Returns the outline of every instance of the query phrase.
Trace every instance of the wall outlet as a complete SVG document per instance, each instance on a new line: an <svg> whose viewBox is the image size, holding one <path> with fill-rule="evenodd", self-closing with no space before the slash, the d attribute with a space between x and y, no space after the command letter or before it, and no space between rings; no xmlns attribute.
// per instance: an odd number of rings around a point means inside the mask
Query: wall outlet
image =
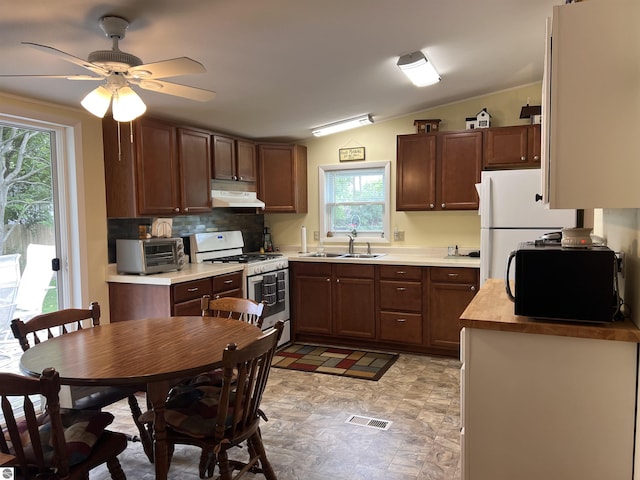
<svg viewBox="0 0 640 480"><path fill-rule="evenodd" d="M314 231L313 234L313 238L316 242L317 241L320 239L319 231Z"/></svg>
<svg viewBox="0 0 640 480"><path fill-rule="evenodd" d="M394 241L404 241L405 239L405 232L396 230L395 232L394 230Z"/></svg>

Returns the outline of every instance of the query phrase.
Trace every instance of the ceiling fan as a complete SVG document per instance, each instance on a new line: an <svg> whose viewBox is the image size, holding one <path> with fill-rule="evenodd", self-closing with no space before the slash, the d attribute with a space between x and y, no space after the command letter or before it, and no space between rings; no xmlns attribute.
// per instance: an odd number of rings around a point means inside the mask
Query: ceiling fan
<svg viewBox="0 0 640 480"><path fill-rule="evenodd" d="M118 42L123 39L129 23L126 19L115 16L106 16L101 18L99 24L105 35L113 41L112 49L90 52L87 61L52 47L29 42L22 43L87 69L95 75L0 75L2 77L61 78L72 80L106 81L87 95L81 103L89 112L101 118L105 115L111 102L114 119L121 122L129 122L146 112L146 105L132 89L131 84L144 89L199 101L209 101L215 97L215 92L203 89L165 81L163 78L207 72L201 63L187 57L182 57L146 64L136 56L120 50Z"/></svg>

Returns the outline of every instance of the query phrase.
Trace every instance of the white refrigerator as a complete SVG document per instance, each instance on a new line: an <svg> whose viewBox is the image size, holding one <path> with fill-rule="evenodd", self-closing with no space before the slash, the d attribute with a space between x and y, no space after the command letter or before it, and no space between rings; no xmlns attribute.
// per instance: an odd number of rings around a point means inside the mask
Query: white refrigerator
<svg viewBox="0 0 640 480"><path fill-rule="evenodd" d="M481 217L480 272L480 285L488 278L504 278L507 258L510 252L522 242L535 240L545 233L561 231L562 227L576 227L576 210L549 209L535 199L541 188L541 173L539 169L524 169L518 170L483 171L479 187L480 203L479 213ZM513 266L510 277L513 278Z"/></svg>

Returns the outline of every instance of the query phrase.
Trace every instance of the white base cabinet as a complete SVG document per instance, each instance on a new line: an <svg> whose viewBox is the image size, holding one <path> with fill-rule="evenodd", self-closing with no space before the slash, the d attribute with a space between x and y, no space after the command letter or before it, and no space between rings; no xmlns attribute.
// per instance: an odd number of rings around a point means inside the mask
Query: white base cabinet
<svg viewBox="0 0 640 480"><path fill-rule="evenodd" d="M633 471L637 358L637 343L502 331L465 327L461 334L461 448L463 480L631 480Z"/></svg>

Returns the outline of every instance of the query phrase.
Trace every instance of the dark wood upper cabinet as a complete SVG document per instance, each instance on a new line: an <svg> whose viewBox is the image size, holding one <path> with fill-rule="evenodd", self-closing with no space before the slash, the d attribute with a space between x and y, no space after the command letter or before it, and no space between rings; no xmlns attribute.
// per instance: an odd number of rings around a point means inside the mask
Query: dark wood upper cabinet
<svg viewBox="0 0 640 480"><path fill-rule="evenodd" d="M482 149L482 132L477 131L471 131L439 133L438 138L438 186L437 190L439 207L442 210L477 210L479 206L479 198L475 185L481 181Z"/></svg>
<svg viewBox="0 0 640 480"><path fill-rule="evenodd" d="M255 144L251 141L233 138L221 135L213 135L213 178L217 180L229 180L245 182L256 182L256 161Z"/></svg>
<svg viewBox="0 0 640 480"><path fill-rule="evenodd" d="M285 144L258 144L258 197L265 202L265 213L307 213L308 204L307 197L307 151L306 146Z"/></svg>
<svg viewBox="0 0 640 480"><path fill-rule="evenodd" d="M208 134L199 131L179 128L169 123L148 117L142 117L131 123L118 123L109 118L103 120L105 175L108 217L129 217L199 213L211 210L210 191L210 153Z"/></svg>
<svg viewBox="0 0 640 480"><path fill-rule="evenodd" d="M211 185L210 136L208 132L182 128L178 128L177 132L178 144L178 163L180 171L181 213L190 214L196 214L211 211Z"/></svg>
<svg viewBox="0 0 640 480"><path fill-rule="evenodd" d="M411 135L401 135L397 137L397 171L396 210L430 210L435 208L436 200L436 135L413 134Z"/></svg>
<svg viewBox="0 0 640 480"><path fill-rule="evenodd" d="M397 171L396 210L465 210L478 208L478 196L474 185L480 181L482 154L482 131L443 132L432 134L423 134L401 135L397 137Z"/></svg>
<svg viewBox="0 0 640 480"><path fill-rule="evenodd" d="M518 126L501 127L486 129L484 141L483 170L497 169L541 168L541 125L522 125Z"/></svg>

